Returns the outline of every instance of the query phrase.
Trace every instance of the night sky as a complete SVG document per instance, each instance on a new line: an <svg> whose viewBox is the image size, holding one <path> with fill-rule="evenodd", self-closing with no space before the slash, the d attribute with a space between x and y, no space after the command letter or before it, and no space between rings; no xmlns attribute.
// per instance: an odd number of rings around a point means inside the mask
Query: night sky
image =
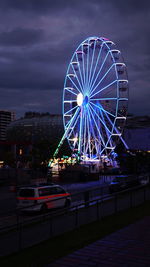
<svg viewBox="0 0 150 267"><path fill-rule="evenodd" d="M34 111L56 113L61 113L62 107L62 96L64 80L66 71L73 52L82 41L90 36L104 36L116 43L118 49L122 52L127 66L130 85L130 91L129 112L138 115L149 115L150 86L150 1L146 0L139 1L129 0L124 1L118 0L61 0L0 0L0 109L15 110L18 118L23 115L25 111Z"/></svg>

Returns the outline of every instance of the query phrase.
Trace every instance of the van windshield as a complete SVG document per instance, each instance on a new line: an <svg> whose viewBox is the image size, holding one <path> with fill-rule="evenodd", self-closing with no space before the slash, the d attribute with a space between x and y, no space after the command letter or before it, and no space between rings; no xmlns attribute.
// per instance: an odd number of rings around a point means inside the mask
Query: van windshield
<svg viewBox="0 0 150 267"><path fill-rule="evenodd" d="M19 192L19 196L24 197L34 197L34 189L21 189Z"/></svg>

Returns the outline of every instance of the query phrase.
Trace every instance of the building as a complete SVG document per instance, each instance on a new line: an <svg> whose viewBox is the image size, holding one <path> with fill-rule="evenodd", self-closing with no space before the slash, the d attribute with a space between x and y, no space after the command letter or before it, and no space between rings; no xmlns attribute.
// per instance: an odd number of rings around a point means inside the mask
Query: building
<svg viewBox="0 0 150 267"><path fill-rule="evenodd" d="M63 128L62 115L52 114L42 113L44 114L37 113L32 114L34 115L28 115L11 123L7 129L7 140L11 142L18 143L18 142L22 143L27 142L34 143L45 140L52 140L53 142L53 139L58 137L61 138L63 133Z"/></svg>
<svg viewBox="0 0 150 267"><path fill-rule="evenodd" d="M7 131L7 140L12 146L12 150L14 154L16 159L21 158L26 158L30 155L34 153L40 154L44 154L49 156L52 150L55 150L62 136L64 131L63 126L62 115L43 113L42 114L33 112L26 113L24 118L19 119L13 122L8 126Z"/></svg>
<svg viewBox="0 0 150 267"><path fill-rule="evenodd" d="M11 122L15 120L15 112L10 111L6 110L0 110L0 141L6 141L6 133L7 127Z"/></svg>

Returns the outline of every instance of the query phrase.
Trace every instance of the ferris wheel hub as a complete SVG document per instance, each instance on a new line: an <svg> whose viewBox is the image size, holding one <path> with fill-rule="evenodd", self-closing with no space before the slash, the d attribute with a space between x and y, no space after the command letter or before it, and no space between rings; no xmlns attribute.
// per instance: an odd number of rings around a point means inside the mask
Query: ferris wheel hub
<svg viewBox="0 0 150 267"><path fill-rule="evenodd" d="M84 97L83 105L86 105L88 103L89 99L87 95Z"/></svg>
<svg viewBox="0 0 150 267"><path fill-rule="evenodd" d="M89 99L87 95L84 97L82 93L79 93L77 96L77 105L79 106L86 105L88 103Z"/></svg>
<svg viewBox="0 0 150 267"><path fill-rule="evenodd" d="M84 98L82 93L79 93L77 96L77 102L78 106L82 106L83 102L83 100Z"/></svg>

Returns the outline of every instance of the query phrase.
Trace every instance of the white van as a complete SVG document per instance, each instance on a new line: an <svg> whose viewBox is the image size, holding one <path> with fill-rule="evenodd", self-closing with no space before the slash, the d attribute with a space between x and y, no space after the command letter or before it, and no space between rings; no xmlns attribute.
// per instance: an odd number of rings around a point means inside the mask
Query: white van
<svg viewBox="0 0 150 267"><path fill-rule="evenodd" d="M58 185L52 185L54 184L50 185L37 185L21 187L18 192L17 195L17 208L23 211L47 211L45 210L61 207L66 207L70 206L71 202L71 200L70 193L66 192L65 189Z"/></svg>

